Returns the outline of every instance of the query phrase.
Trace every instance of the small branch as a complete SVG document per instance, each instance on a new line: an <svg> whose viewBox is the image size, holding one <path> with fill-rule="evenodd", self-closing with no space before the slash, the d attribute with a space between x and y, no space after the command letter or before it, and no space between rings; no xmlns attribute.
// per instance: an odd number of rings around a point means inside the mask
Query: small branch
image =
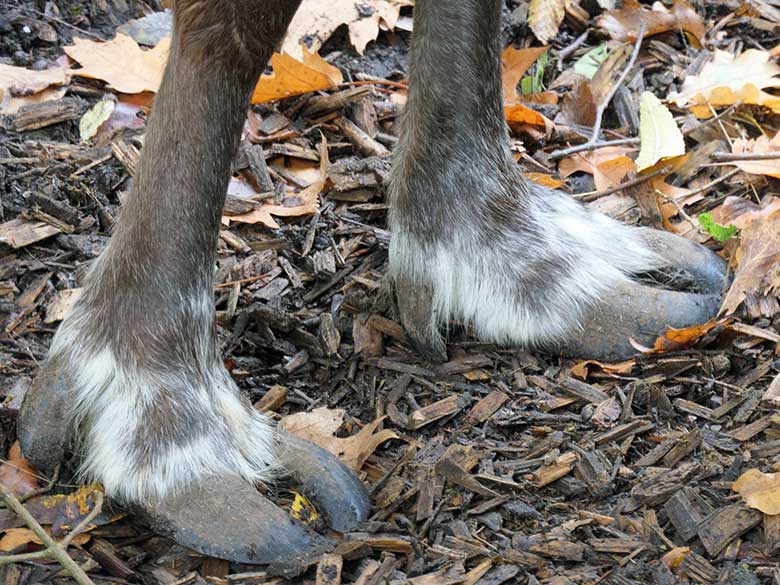
<svg viewBox="0 0 780 585"><path fill-rule="evenodd" d="M58 543L50 536L30 513L4 485L0 484L0 496L8 508L12 510L20 517L46 548L46 550L24 555L15 555L0 557L0 565L12 562L25 561L50 556L59 562L65 571L80 585L95 585L92 581L76 562L68 555L66 549L67 545L79 531L83 531L99 512L102 507L103 497L102 492L97 495L95 505L89 515L72 531L63 539L62 543Z"/></svg>
<svg viewBox="0 0 780 585"><path fill-rule="evenodd" d="M602 197L607 196L625 189L644 183L657 176L669 174L673 170L669 167L664 167L646 175L640 176L634 179L604 190L579 194L574 196L577 199L582 201L589 202L596 200Z"/></svg>
<svg viewBox="0 0 780 585"><path fill-rule="evenodd" d="M711 155L712 160L719 162L750 161L757 161L776 160L780 159L780 151L776 152L760 153L751 153L747 152L741 153L716 152Z"/></svg>
<svg viewBox="0 0 780 585"><path fill-rule="evenodd" d="M646 29L646 24L643 23L638 33L636 41L630 58L626 66L619 77L602 100L597 107L595 120L590 137L585 144L557 151L551 154L548 158L553 161L566 157L574 152L578 152L590 149L582 147L591 147L598 142L604 114L618 89L625 81L629 73L633 68L637 60ZM580 150L572 150L576 148Z"/></svg>
<svg viewBox="0 0 780 585"><path fill-rule="evenodd" d="M585 143L554 152L550 156L547 160L555 160L581 152L594 150L606 147L626 145L635 145L640 143L640 139L637 137L630 137L608 141L597 141L593 142L589 141Z"/></svg>

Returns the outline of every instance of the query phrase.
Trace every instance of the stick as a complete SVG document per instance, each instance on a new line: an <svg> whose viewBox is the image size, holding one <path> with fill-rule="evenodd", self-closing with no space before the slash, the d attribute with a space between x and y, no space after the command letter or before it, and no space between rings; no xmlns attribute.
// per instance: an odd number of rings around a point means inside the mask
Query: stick
<svg viewBox="0 0 780 585"><path fill-rule="evenodd" d="M46 548L46 550L25 554L4 556L0 558L0 565L16 562L22 562L50 556L59 562L65 571L80 585L94 585L94 583L81 568L66 552L67 545L78 533L83 532L101 511L103 500L103 494L98 492L95 505L89 515L82 520L59 544L50 536L30 513L4 485L0 484L0 496L8 507L17 514L40 540Z"/></svg>
<svg viewBox="0 0 780 585"><path fill-rule="evenodd" d="M629 61L618 79L612 86L607 94L598 106L596 112L596 118L592 130L591 136L585 144L557 151L551 154L547 159L554 161L567 156L573 153L589 149L582 147L592 145L598 142L598 138L600 133L604 114L618 89L624 83L627 76L636 63L646 29L646 25L644 22L640 29Z"/></svg>

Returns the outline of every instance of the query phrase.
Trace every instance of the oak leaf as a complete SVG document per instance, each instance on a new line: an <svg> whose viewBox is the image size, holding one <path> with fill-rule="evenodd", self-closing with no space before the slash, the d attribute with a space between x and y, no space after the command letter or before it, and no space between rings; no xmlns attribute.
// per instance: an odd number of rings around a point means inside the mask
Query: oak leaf
<svg viewBox="0 0 780 585"><path fill-rule="evenodd" d="M63 86L69 83L71 76L71 72L65 68L59 67L38 71L4 64L0 64L0 114L7 114L14 113L21 106L49 99L56 99L63 96L65 89L57 86Z"/></svg>
<svg viewBox="0 0 780 585"><path fill-rule="evenodd" d="M776 112L780 112L780 97L767 93L763 89L780 87L780 66L770 61L770 53L756 49L749 49L739 55L735 55L721 50L716 50L711 61L705 64L698 75L687 77L682 84L680 92L669 95L668 99L680 107L688 107L698 118L707 118L712 116L712 108L728 106L738 103L764 106Z"/></svg>
<svg viewBox="0 0 780 585"><path fill-rule="evenodd" d="M303 0L288 29L286 38L282 46L282 52L297 58L302 56L301 43L305 42L309 49L316 52L339 26L347 24L351 41L358 53L362 55L368 43L377 38L380 26L384 25L391 30L395 28L401 7L413 5L409 0L364 0L360 3L353 0L333 0L326 2L319 0Z"/></svg>
<svg viewBox="0 0 780 585"><path fill-rule="evenodd" d="M98 42L74 37L73 44L64 48L66 54L79 63L82 67L73 71L73 75L102 80L108 83L109 87L119 92L131 94L147 91L156 92L161 81L170 45L170 39L164 39L151 50L143 50L131 37L118 33L114 39L104 42Z"/></svg>
<svg viewBox="0 0 780 585"><path fill-rule="evenodd" d="M734 140L732 146L732 152L740 154L765 154L776 153L779 158L770 160L737 160L732 163L745 172L752 174L764 175L773 177L780 178L780 131L772 138L763 135L755 139L745 139L739 138Z"/></svg>
<svg viewBox="0 0 780 585"><path fill-rule="evenodd" d="M618 185L628 173L635 170L635 164L627 155L629 148L618 146L611 146L597 149L591 152L577 153L560 161L559 170L561 176L565 178L576 172L583 172L593 175L596 189L601 191Z"/></svg>
<svg viewBox="0 0 780 585"><path fill-rule="evenodd" d="M346 438L339 438L334 435L343 427L345 413L344 409L330 409L322 407L309 412L302 412L286 416L279 423L280 428L303 439L314 443L340 458L349 468L356 471L360 469L366 460L380 444L388 440L398 438L397 434L389 429L377 430L383 419L381 417L366 425L356 434Z"/></svg>
<svg viewBox="0 0 780 585"><path fill-rule="evenodd" d="M40 482L39 477L32 467L23 456L19 442L14 442L9 450L8 459L0 465L0 483L12 492L15 496L22 497L36 490L40 487Z"/></svg>

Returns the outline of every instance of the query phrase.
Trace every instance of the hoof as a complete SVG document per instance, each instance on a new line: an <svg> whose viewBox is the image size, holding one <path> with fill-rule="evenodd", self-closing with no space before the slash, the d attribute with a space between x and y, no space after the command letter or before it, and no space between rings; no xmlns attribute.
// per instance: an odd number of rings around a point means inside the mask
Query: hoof
<svg viewBox="0 0 780 585"><path fill-rule="evenodd" d="M294 519L258 492L256 488L241 478L234 476L206 478L137 511L153 529L182 545L204 554L236 562L269 565L272 573L288 575L297 574L321 555L333 549L336 541L320 535ZM281 432L280 462L298 484L301 490L317 504L332 529L344 532L353 529L367 517L370 504L363 485L337 458L320 448Z"/></svg>

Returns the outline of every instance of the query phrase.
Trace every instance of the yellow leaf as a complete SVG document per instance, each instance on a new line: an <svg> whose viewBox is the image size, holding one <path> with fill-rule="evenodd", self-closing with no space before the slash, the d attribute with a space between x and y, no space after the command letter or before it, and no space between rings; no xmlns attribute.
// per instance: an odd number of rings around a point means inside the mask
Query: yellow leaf
<svg viewBox="0 0 780 585"><path fill-rule="evenodd" d="M295 497L290 509L290 515L296 519L307 524L314 522L319 518L319 514L313 504L302 494L294 490Z"/></svg>
<svg viewBox="0 0 780 585"><path fill-rule="evenodd" d="M73 44L64 48L66 54L80 64L83 68L73 71L73 75L102 80L118 92L133 94L148 91L156 92L161 81L170 45L170 39L164 39L151 50L142 50L132 38L118 33L115 38L106 42L98 42L74 37Z"/></svg>
<svg viewBox="0 0 780 585"><path fill-rule="evenodd" d="M526 177L530 180L536 183L549 188L556 189L560 188L565 182L555 178L550 174L535 172L527 172Z"/></svg>
<svg viewBox="0 0 780 585"><path fill-rule="evenodd" d="M649 92L643 92L640 101L640 134L641 146L639 155L635 162L639 171L645 170L663 159L685 154L685 145L683 136L669 110L656 96Z"/></svg>
<svg viewBox="0 0 780 585"><path fill-rule="evenodd" d="M342 82L342 76L340 70L326 62L318 55L302 47L303 55L301 62L285 54L275 53L272 57L270 63L273 68L273 74L262 76L252 95L252 103L260 103L301 94L330 88Z"/></svg>
<svg viewBox="0 0 780 585"><path fill-rule="evenodd" d="M565 16L565 10L568 0L531 0L529 7L528 18L528 22L529 26L539 41L546 44L556 36L559 28Z"/></svg>
<svg viewBox="0 0 780 585"><path fill-rule="evenodd" d="M780 514L780 473L764 473L757 469L750 469L741 475L732 485L732 491L740 494L747 505L751 508L759 510L768 515L775 515Z"/></svg>
<svg viewBox="0 0 780 585"><path fill-rule="evenodd" d="M671 550L661 557L661 561L670 569L675 569L681 565L686 556L690 551L690 547L676 547Z"/></svg>
<svg viewBox="0 0 780 585"><path fill-rule="evenodd" d="M0 538L0 551L5 552L11 552L22 546L29 544L34 544L41 545L42 542L34 532L28 528L11 528L6 530L2 538ZM70 543L79 546L87 543L91 538L90 534L82 533L76 536Z"/></svg>
<svg viewBox="0 0 780 585"><path fill-rule="evenodd" d="M710 106L715 108L740 103L764 106L776 112L780 112L780 97L767 93L763 89L780 87L780 66L770 61L770 53L756 49L749 49L737 56L721 50L716 50L712 60L704 65L699 75L686 77L679 93L671 94L668 99L680 107L689 107L695 115L706 118L712 116Z"/></svg>

